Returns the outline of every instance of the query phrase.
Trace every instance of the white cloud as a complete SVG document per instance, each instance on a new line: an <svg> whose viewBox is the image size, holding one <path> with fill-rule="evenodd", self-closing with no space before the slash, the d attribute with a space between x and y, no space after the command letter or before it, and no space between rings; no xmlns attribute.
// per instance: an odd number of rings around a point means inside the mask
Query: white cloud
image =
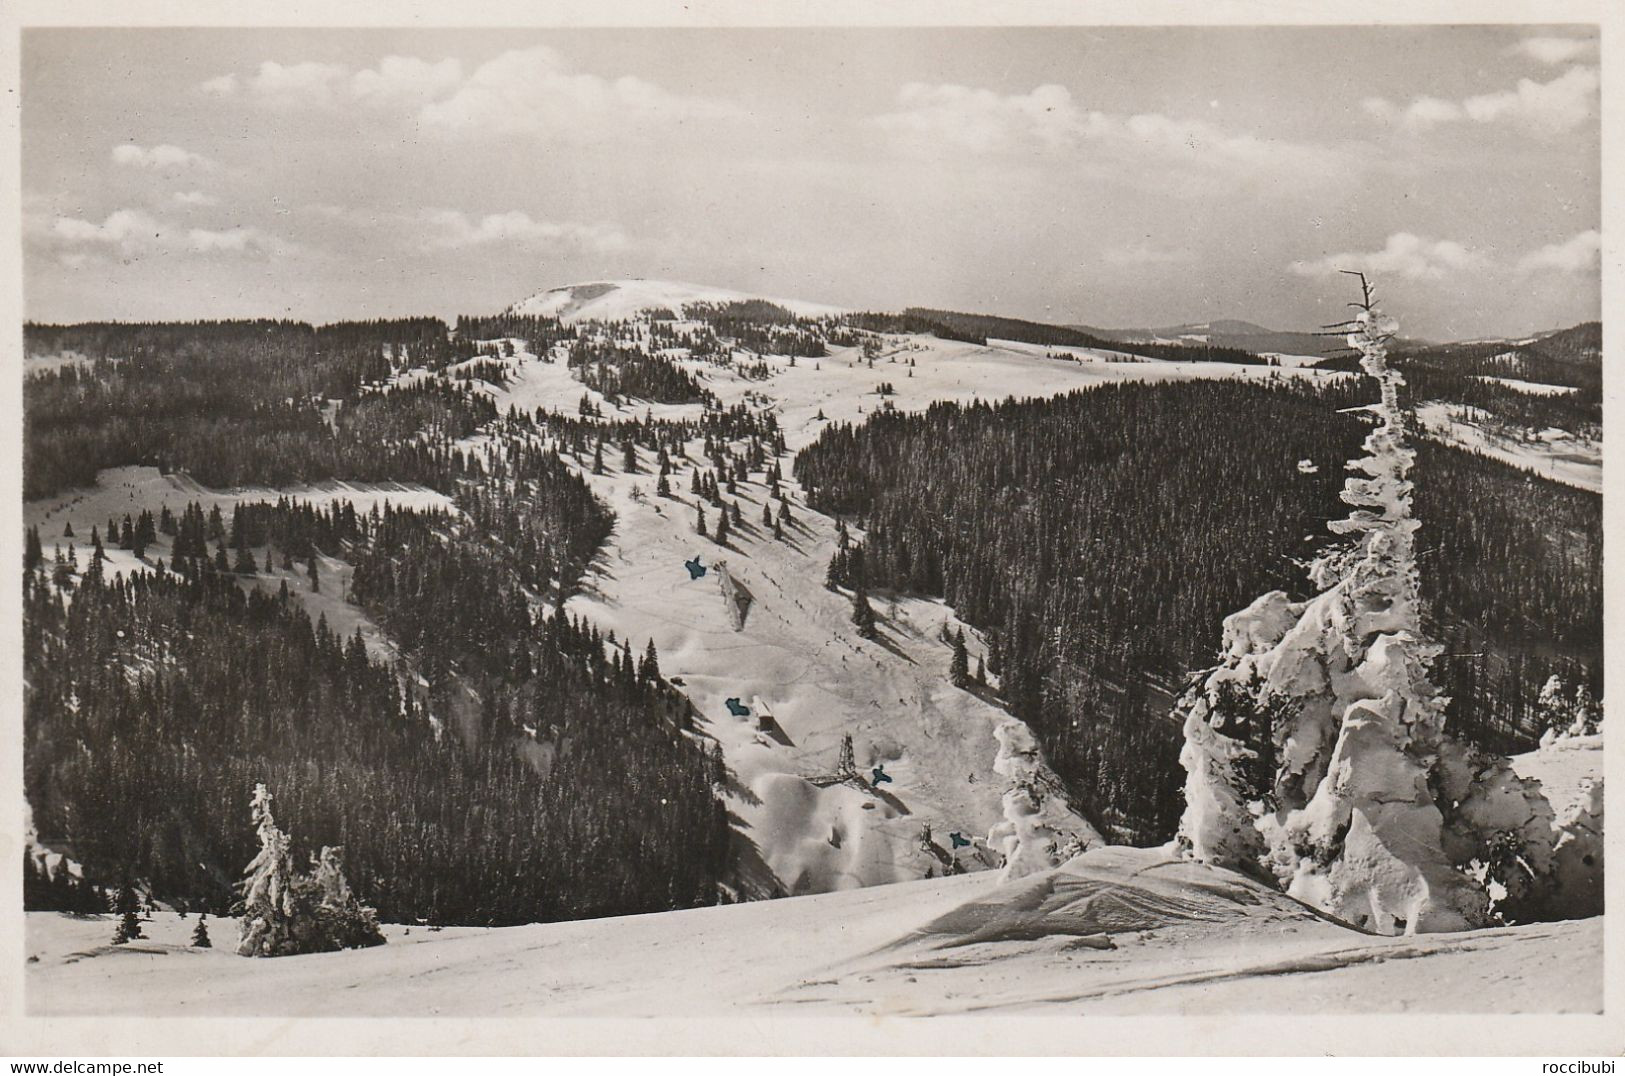
<svg viewBox="0 0 1625 1076"><path fill-rule="evenodd" d="M954 84L929 84L914 82L903 85L898 92L897 111L874 117L871 122L881 129L900 134L942 140L974 151L987 152L1018 148L1025 142L1056 148L1077 142L1087 127L1090 119L1073 104L1069 91L1056 84L1041 85L1028 94L1001 95L993 91Z"/></svg>
<svg viewBox="0 0 1625 1076"><path fill-rule="evenodd" d="M1288 268L1294 273L1307 276L1331 275L1342 270L1361 270L1377 275L1394 275L1413 280L1437 280L1454 273L1484 269L1488 264L1487 259L1452 240L1432 240L1407 232L1399 232L1389 236L1383 249L1375 252L1349 252L1331 255L1320 259L1294 261Z"/></svg>
<svg viewBox="0 0 1625 1076"><path fill-rule="evenodd" d="M1520 79L1514 91L1470 97L1463 102L1463 108L1469 117L1479 122L1492 122L1508 117L1541 130L1557 132L1573 129L1593 116L1600 83L1598 69L1590 66L1575 66L1548 83L1539 83L1529 79Z"/></svg>
<svg viewBox="0 0 1625 1076"><path fill-rule="evenodd" d="M1546 83L1521 78L1513 89L1496 93L1471 96L1457 102L1430 96L1419 96L1403 107L1379 96L1362 100L1362 108L1375 119L1414 131L1425 130L1438 125L1470 120L1480 123L1511 121L1542 133L1559 133L1574 129L1594 117L1600 80L1597 68L1578 64Z"/></svg>
<svg viewBox="0 0 1625 1076"><path fill-rule="evenodd" d="M511 211L473 219L458 210L425 210L424 219L436 232L426 239L427 246L438 248L464 248L502 243L544 249L573 249L602 252L624 249L628 244L626 237L616 227L599 224L559 223L535 220L523 211Z"/></svg>
<svg viewBox="0 0 1625 1076"><path fill-rule="evenodd" d="M1531 36L1523 39L1508 51L1548 64L1566 63L1579 57L1591 55L1596 48L1596 41L1592 39L1546 36Z"/></svg>
<svg viewBox="0 0 1625 1076"><path fill-rule="evenodd" d="M340 65L306 61L287 65L272 61L264 61L255 75L246 80L246 88L259 102L276 107L326 107L334 104L341 85L347 76L347 69Z"/></svg>
<svg viewBox="0 0 1625 1076"><path fill-rule="evenodd" d="M162 144L147 149L132 142L113 146L111 158L118 165L154 170L189 168L208 170L216 167L215 162L203 156L169 144Z"/></svg>
<svg viewBox="0 0 1625 1076"><path fill-rule="evenodd" d="M897 110L870 118L874 127L927 145L952 146L982 153L1034 151L1071 152L1093 145L1115 150L1135 150L1200 166L1215 166L1262 171L1321 171L1335 166L1340 156L1330 148L1228 131L1206 121L1173 117L1157 113L1124 115L1081 109L1065 86L1044 84L1025 94L1006 94L954 84L908 83L899 89Z"/></svg>
<svg viewBox="0 0 1625 1076"><path fill-rule="evenodd" d="M1518 268L1526 272L1547 269L1571 273L1579 273L1591 271L1597 267L1600 255L1601 239L1599 230L1591 229L1579 233L1565 241L1546 245L1525 255L1518 263Z"/></svg>
<svg viewBox="0 0 1625 1076"><path fill-rule="evenodd" d="M1194 251L1154 247L1145 243L1136 243L1106 249L1101 253L1102 260L1111 265L1124 266L1186 264L1196 262L1196 255Z"/></svg>
<svg viewBox="0 0 1625 1076"><path fill-rule="evenodd" d="M75 244L138 245L163 240L164 228L154 217L139 210L121 209L109 214L100 224L71 217L58 217L50 228L53 235L66 242Z"/></svg>
<svg viewBox="0 0 1625 1076"><path fill-rule="evenodd" d="M381 60L377 68L358 71L349 79L349 91L357 101L384 106L402 103L417 106L436 99L457 87L463 79L461 63L453 57L433 64L413 57L389 56Z"/></svg>
<svg viewBox="0 0 1625 1076"><path fill-rule="evenodd" d="M320 109L351 106L398 109L437 130L468 133L530 133L579 136L608 135L614 128L637 122L673 122L740 115L743 111L725 102L673 93L653 83L629 75L616 78L573 72L560 52L545 46L506 52L467 73L455 57L435 62L400 55L385 56L375 67L358 70L335 64L262 62L254 75L225 74L200 84L199 89L214 96L239 99L273 107Z"/></svg>
<svg viewBox="0 0 1625 1076"><path fill-rule="evenodd" d="M724 118L743 114L741 110L726 102L677 94L631 75L611 79L589 74L572 72L559 52L545 46L507 52L477 67L449 97L424 105L419 116L426 124L446 131L591 136L628 123L665 122Z"/></svg>
<svg viewBox="0 0 1625 1076"><path fill-rule="evenodd" d="M201 191L193 190L191 191L177 191L172 194L172 200L176 205L208 207L218 205L219 199Z"/></svg>
<svg viewBox="0 0 1625 1076"><path fill-rule="evenodd" d="M198 228L180 229L141 210L121 209L112 212L100 223L60 215L51 224L46 235L60 246L67 247L64 256L71 263L83 263L87 252L99 250L128 258L148 254L190 253L194 254L235 253L252 255L289 254L298 248L255 227L238 227L225 230L213 230Z"/></svg>

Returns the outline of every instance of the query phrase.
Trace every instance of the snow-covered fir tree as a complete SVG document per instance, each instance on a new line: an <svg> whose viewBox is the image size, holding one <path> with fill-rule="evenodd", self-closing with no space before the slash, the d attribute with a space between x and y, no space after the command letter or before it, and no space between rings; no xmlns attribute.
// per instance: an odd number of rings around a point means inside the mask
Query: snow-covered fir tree
<svg viewBox="0 0 1625 1076"><path fill-rule="evenodd" d="M277 827L272 811L272 795L263 783L256 785L251 802L252 815L261 849L248 866L243 884L243 907L239 927L238 954L245 956L273 956L291 952L294 909L290 843L289 837Z"/></svg>
<svg viewBox="0 0 1625 1076"><path fill-rule="evenodd" d="M1385 933L1463 929L1491 922L1495 911L1534 915L1552 882L1554 819L1538 783L1515 776L1507 760L1474 752L1444 733L1446 700L1428 677L1440 649L1422 629L1410 472L1412 460L1398 394L1403 379L1387 362L1387 344L1398 325L1379 311L1362 276L1362 300L1347 339L1382 392L1363 457L1350 462L1342 498L1352 510L1329 528L1353 540L1323 555L1309 569L1318 594L1302 603L1274 590L1224 621L1222 663L1182 697L1186 806L1175 842L1192 857L1270 879L1292 895L1357 925Z"/></svg>
<svg viewBox="0 0 1625 1076"><path fill-rule="evenodd" d="M237 951L242 956L279 956L372 946L385 943L373 910L357 900L344 877L338 848L324 846L318 856L312 856L312 873L296 876L291 865L291 839L273 820L271 794L263 783L256 786L252 801L253 816L262 847L247 869L243 889L243 907Z"/></svg>

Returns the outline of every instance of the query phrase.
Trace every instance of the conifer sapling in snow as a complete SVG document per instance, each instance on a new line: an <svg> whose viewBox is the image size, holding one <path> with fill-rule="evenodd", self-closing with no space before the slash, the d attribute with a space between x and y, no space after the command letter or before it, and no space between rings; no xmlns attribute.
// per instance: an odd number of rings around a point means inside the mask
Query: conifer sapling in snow
<svg viewBox="0 0 1625 1076"><path fill-rule="evenodd" d="M954 687L965 688L970 683L969 662L964 633L961 629L955 638L953 644L953 650L950 668L950 680Z"/></svg>
<svg viewBox="0 0 1625 1076"><path fill-rule="evenodd" d="M861 582L854 589L852 603L852 623L856 626L858 635L862 638L872 640L877 636L876 620L864 586Z"/></svg>
<svg viewBox="0 0 1625 1076"><path fill-rule="evenodd" d="M139 902L132 885L127 880L120 888L116 898L115 910L120 916L120 920L115 930L113 944L123 944L131 940L144 938L139 917Z"/></svg>

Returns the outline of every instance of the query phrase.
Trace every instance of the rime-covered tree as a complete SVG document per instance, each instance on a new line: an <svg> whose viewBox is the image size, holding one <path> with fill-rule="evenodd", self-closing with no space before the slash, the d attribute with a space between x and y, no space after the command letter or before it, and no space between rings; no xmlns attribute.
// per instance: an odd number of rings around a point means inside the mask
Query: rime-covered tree
<svg viewBox="0 0 1625 1076"><path fill-rule="evenodd" d="M264 784L257 784L251 800L251 811L260 845L259 851L247 867L242 885L242 906L237 953L243 956L282 956L293 951L295 910L290 838L276 825L272 810L272 795Z"/></svg>
<svg viewBox="0 0 1625 1076"><path fill-rule="evenodd" d="M1365 440L1366 456L1351 462L1342 495L1351 512L1329 528L1351 541L1316 559L1309 572L1318 594L1302 603L1274 590L1224 621L1223 662L1182 698L1186 808L1179 827L1179 845L1195 858L1269 877L1292 895L1360 926L1384 933L1464 929L1491 921L1490 882L1495 882L1526 912L1533 887L1501 872L1516 863L1537 877L1550 871L1553 840L1552 813L1537 785L1515 776L1506 760L1472 753L1444 732L1445 699L1429 678L1430 667L1442 648L1428 638L1422 624L1410 471L1415 452L1407 445L1399 394L1402 378L1387 362L1387 343L1398 327L1378 310L1362 276L1362 300L1345 329L1365 371L1380 387L1376 427Z"/></svg>

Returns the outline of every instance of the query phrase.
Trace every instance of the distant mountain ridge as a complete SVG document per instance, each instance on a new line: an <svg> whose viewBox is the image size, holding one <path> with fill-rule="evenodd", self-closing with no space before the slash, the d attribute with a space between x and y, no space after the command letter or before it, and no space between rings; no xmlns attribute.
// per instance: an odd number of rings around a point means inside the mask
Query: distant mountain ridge
<svg viewBox="0 0 1625 1076"><path fill-rule="evenodd" d="M1241 319L1216 319L1211 321L1148 329L1100 329L1078 325L1074 328L1118 342L1199 345L1239 349L1257 354L1269 353L1308 356L1324 355L1338 348L1337 338L1317 336L1311 332L1271 329Z"/></svg>
<svg viewBox="0 0 1625 1076"><path fill-rule="evenodd" d="M726 289L674 281L633 278L579 283L541 291L512 305L504 312L515 315L557 318L567 324L583 321L623 321L647 314L683 317L688 307L703 304L725 304L755 301L770 303L801 317L833 316L846 312L839 307L800 300L773 298Z"/></svg>

